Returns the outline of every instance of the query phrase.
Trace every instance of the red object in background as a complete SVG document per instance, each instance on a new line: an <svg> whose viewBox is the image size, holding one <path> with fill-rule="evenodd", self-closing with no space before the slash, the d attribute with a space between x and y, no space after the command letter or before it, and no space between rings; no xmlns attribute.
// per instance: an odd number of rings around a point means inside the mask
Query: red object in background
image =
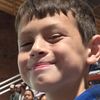
<svg viewBox="0 0 100 100"><path fill-rule="evenodd" d="M90 66L90 69L88 79L90 81L96 81L94 80L100 81L100 62L96 62L96 63Z"/></svg>
<svg viewBox="0 0 100 100"><path fill-rule="evenodd" d="M91 81L96 80L100 80L100 73L98 74L89 75L88 80Z"/></svg>

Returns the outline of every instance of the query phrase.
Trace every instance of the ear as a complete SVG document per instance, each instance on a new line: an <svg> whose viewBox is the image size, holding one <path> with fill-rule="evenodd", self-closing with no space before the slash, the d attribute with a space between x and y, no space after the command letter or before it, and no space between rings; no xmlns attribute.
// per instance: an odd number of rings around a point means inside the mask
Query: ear
<svg viewBox="0 0 100 100"><path fill-rule="evenodd" d="M89 64L93 64L97 62L98 61L100 61L100 35L97 35L93 36L93 38L91 40L89 44L88 53L87 63Z"/></svg>

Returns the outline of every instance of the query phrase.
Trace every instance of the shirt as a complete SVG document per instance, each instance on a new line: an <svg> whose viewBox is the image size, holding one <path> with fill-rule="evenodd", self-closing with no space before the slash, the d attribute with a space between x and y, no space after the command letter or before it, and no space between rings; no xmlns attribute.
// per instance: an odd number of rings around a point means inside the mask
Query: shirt
<svg viewBox="0 0 100 100"><path fill-rule="evenodd" d="M74 99L75 100L100 100L100 84L97 84L88 89L79 96Z"/></svg>

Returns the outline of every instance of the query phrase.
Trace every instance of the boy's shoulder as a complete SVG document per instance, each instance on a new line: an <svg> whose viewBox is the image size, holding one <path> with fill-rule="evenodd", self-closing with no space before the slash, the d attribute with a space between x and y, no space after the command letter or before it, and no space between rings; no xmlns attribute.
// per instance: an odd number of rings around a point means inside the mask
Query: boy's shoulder
<svg viewBox="0 0 100 100"><path fill-rule="evenodd" d="M77 100L100 100L100 84L97 84L88 89L79 96L74 99Z"/></svg>

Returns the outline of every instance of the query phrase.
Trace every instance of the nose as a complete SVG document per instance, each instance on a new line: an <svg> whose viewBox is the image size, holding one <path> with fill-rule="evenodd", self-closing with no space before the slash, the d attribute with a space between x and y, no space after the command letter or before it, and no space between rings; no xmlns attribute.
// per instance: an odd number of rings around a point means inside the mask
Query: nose
<svg viewBox="0 0 100 100"><path fill-rule="evenodd" d="M47 44L45 40L41 37L37 37L35 40L30 52L30 56L33 57L40 57L45 56L48 52L47 48Z"/></svg>

